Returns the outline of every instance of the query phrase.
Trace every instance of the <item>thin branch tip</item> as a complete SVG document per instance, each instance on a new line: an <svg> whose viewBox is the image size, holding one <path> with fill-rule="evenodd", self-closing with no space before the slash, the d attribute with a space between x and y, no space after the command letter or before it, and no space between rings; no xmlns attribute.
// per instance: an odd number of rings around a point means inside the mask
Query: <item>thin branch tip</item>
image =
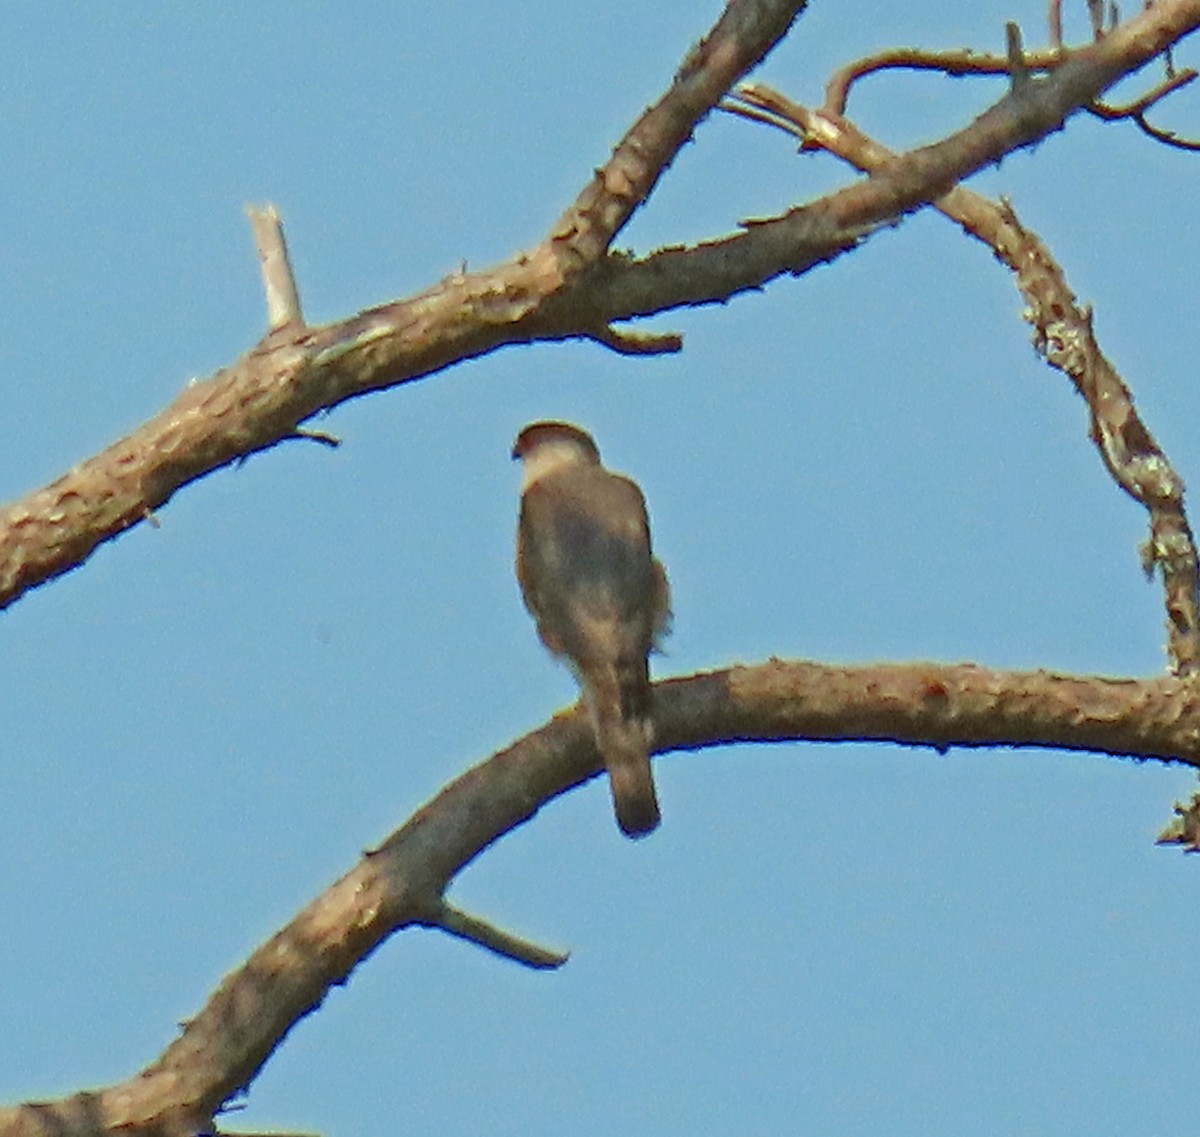
<svg viewBox="0 0 1200 1137"><path fill-rule="evenodd" d="M1062 0L1049 0L1048 23L1049 40L1052 48L1059 51L1063 49L1064 45L1061 8Z"/></svg>
<svg viewBox="0 0 1200 1137"><path fill-rule="evenodd" d="M268 1131L249 1131L242 1133L221 1129L219 1137L320 1137L318 1133L312 1132Z"/></svg>

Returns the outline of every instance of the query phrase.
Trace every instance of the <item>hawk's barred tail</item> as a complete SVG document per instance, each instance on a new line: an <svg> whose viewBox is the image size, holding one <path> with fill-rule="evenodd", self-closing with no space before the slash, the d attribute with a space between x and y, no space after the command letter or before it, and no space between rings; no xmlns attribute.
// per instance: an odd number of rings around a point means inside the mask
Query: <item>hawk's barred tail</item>
<svg viewBox="0 0 1200 1137"><path fill-rule="evenodd" d="M592 710L596 741L608 771L617 822L622 831L631 838L651 833L661 821L649 755L652 742L652 723L649 717L649 691L646 662L643 658L626 665L618 664L615 669L603 669L606 674L590 676Z"/></svg>

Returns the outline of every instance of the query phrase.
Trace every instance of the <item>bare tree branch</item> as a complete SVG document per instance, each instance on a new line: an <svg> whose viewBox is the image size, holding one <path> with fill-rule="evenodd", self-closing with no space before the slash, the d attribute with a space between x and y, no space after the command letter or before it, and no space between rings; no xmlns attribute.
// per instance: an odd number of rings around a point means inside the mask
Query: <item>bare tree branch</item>
<svg viewBox="0 0 1200 1137"><path fill-rule="evenodd" d="M1114 481L1149 512L1150 532L1143 559L1148 572L1161 568L1167 609L1168 657L1175 673L1193 674L1200 670L1200 573L1194 538L1184 508L1184 484L1136 411L1130 391L1095 339L1091 310L1079 306L1059 265L1039 238L1021 224L1010 204L993 202L960 185L936 202L937 209L987 245L1013 272L1028 306L1024 316L1034 328L1034 345L1047 362L1064 373L1087 402L1091 417L1091 436ZM763 84L741 87L728 109L736 113L748 105L750 118L780 127L813 146L820 146L867 172L887 169L895 156L845 119L803 107Z"/></svg>
<svg viewBox="0 0 1200 1137"><path fill-rule="evenodd" d="M1196 554L1182 506L1182 485L1135 414L1128 391L1094 344L1088 312L1079 310L1050 255L1004 206L977 215L958 180L1060 128L1067 118L1200 25L1200 0L1162 0L1126 25L1103 28L1103 4L1092 5L1096 43L1080 51L1026 54L1014 32L999 70L1015 76L1009 93L968 127L934 145L896 157L874 145L836 114L792 118L803 134L872 171L870 178L720 240L633 257L610 252L610 245L705 115L792 25L805 0L730 0L716 27L685 59L670 88L634 125L541 244L490 271L455 274L418 296L373 308L329 327L305 327L277 216L262 213L256 220L272 332L244 358L184 393L140 429L0 514L0 606L80 563L101 543L146 518L183 486L224 465L293 438L337 439L299 425L316 413L367 393L404 383L507 344L588 337L625 353L678 350L677 336L638 337L612 329L612 321L722 299L839 256L877 229L932 201L975 228L1017 271L1045 356L1068 373L1090 403L1096 440L1115 479L1151 511L1151 563L1162 568L1173 626L1171 650L1179 672L1197 665ZM230 974L161 1056L126 1083L67 1099L0 1110L0 1137L101 1134L187 1135L208 1131L222 1106L249 1084L290 1030L394 932L414 926L436 927L532 967L559 967L566 959L446 904L446 889L466 864L557 796L592 778L601 766L581 712L570 711L459 777ZM655 726L660 751L695 749L734 741L859 740L935 747L1054 747L1200 766L1200 689L1180 679L1123 680L928 664L842 668L775 661L663 682L655 687ZM780 110L763 104L753 114L779 124Z"/></svg>
<svg viewBox="0 0 1200 1137"><path fill-rule="evenodd" d="M1150 110L1170 94L1191 84L1200 74L1191 68L1176 72L1167 55L1167 73L1163 81L1141 97L1128 104L1115 106L1098 101L1086 108L1091 114L1106 121L1131 120L1149 137L1168 146L1187 151L1200 151L1200 142L1179 137L1172 131L1156 127L1147 117Z"/></svg>
<svg viewBox="0 0 1200 1137"><path fill-rule="evenodd" d="M1164 44L1200 26L1200 0L1167 0L1093 45L1075 52L1051 74L1009 94L964 129L939 142L896 156L874 169L871 177L775 218L758 221L741 234L689 247L666 248L643 259L609 257L585 281L588 299L610 320L649 315L673 307L723 301L741 291L756 289L785 272L798 275L855 247L869 233L942 196L958 181L1060 128L1067 115L1089 104L1118 79L1160 55Z"/></svg>
<svg viewBox="0 0 1200 1137"><path fill-rule="evenodd" d="M184 390L169 407L114 445L0 513L0 607L9 604L31 588L82 563L98 545L138 523L185 485L222 466L296 436L298 425L317 412L374 391L411 381L510 343L591 337L614 320L725 299L787 273L799 274L848 250L874 229L944 194L956 181L1061 127L1065 118L1200 24L1200 0L1164 0L1094 44L1071 54L1052 74L1008 95L964 130L941 142L895 158L871 178L724 240L662 251L640 260L614 253L587 264L631 213L636 192L646 192L680 143L683 120L696 121L720 95L719 87L759 59L793 19L798 3L734 0L713 33L690 55L670 92L634 126L606 166L543 244L490 271L454 274L429 291L320 328L286 327L269 336L236 364Z"/></svg>
<svg viewBox="0 0 1200 1137"><path fill-rule="evenodd" d="M345 983L354 968L396 931L413 926L444 925L443 894L458 872L504 834L531 819L542 806L599 774L601 764L586 717L575 707L456 779L224 979L206 1005L159 1058L126 1083L54 1102L0 1109L1 1137L179 1134L205 1133L223 1103L246 1087L293 1026L320 1004L331 987ZM774 660L655 684L655 732L658 753L743 741L873 741L932 747L943 753L955 747L1050 747L1200 766L1200 688L1174 678L1139 680L991 670L973 665L916 664L839 667Z"/></svg>

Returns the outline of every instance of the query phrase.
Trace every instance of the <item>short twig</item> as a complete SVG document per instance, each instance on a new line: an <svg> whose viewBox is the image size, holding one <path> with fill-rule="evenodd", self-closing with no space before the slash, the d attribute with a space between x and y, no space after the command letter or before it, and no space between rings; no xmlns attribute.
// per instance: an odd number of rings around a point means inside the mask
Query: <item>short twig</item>
<svg viewBox="0 0 1200 1137"><path fill-rule="evenodd" d="M545 970L556 969L564 965L569 958L569 953L556 952L527 941L443 902L435 916L422 922L429 926L439 928L454 936L474 943L494 953L534 969Z"/></svg>
<svg viewBox="0 0 1200 1137"><path fill-rule="evenodd" d="M1019 25L1015 22L1007 22L1006 27L1006 39L1007 55L1013 92L1019 95L1027 88L1030 80L1029 71L1025 61L1022 37Z"/></svg>
<svg viewBox="0 0 1200 1137"><path fill-rule="evenodd" d="M591 332L591 338L621 355L648 355L674 353L682 350L683 338L679 333L638 333L619 331L610 325L604 325Z"/></svg>
<svg viewBox="0 0 1200 1137"><path fill-rule="evenodd" d="M246 206L246 212L251 222L259 257L268 310L269 327L273 331L291 325L303 325L303 318L299 295L285 240L281 217L273 204L262 206Z"/></svg>
<svg viewBox="0 0 1200 1137"><path fill-rule="evenodd" d="M337 448L342 444L342 440L338 436L322 431L301 427L297 427L289 437L296 439L313 441L331 448Z"/></svg>

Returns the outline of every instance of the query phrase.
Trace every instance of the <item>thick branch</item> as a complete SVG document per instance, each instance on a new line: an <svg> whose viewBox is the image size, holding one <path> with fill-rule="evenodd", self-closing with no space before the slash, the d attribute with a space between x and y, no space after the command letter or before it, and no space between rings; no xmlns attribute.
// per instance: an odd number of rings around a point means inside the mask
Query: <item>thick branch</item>
<svg viewBox="0 0 1200 1137"><path fill-rule="evenodd" d="M598 774L601 765L584 715L572 710L459 777L232 973L158 1060L125 1084L58 1102L0 1110L0 1137L79 1137L103 1134L191 1133L205 1130L220 1105L249 1082L297 1021L319 1006L329 988L345 982L352 969L394 932L409 926L446 924L441 896L455 875L502 835L532 818L541 807ZM689 750L737 741L872 741L936 747L1053 747L1200 766L1200 689L1176 679L1125 680L930 664L832 668L812 663L773 661L657 683L654 712L658 751ZM481 932L470 919L455 929ZM516 942L502 933L503 947Z"/></svg>

